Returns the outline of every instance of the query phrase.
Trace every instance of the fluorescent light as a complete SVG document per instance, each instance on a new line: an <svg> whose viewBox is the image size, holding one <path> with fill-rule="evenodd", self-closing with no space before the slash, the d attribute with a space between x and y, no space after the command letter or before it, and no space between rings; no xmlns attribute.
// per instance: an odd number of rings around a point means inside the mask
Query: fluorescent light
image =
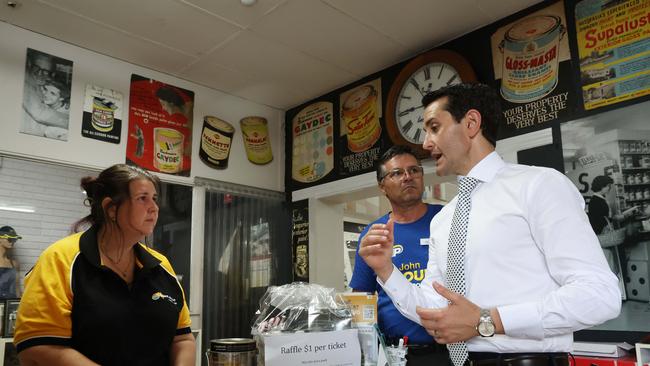
<svg viewBox="0 0 650 366"><path fill-rule="evenodd" d="M0 206L0 210L10 211L21 212L29 213L33 213L36 211L32 208L30 207L22 207L4 206Z"/></svg>

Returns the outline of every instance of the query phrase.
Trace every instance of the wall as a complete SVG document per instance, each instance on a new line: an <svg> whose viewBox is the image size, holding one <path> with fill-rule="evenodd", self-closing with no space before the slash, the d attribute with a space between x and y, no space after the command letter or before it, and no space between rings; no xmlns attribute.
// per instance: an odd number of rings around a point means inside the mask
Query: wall
<svg viewBox="0 0 650 366"><path fill-rule="evenodd" d="M81 136L81 121L85 84L93 84L118 91L123 94L125 108L123 121L128 122L128 104L131 73L156 79L195 92L191 178L161 174L162 179L191 185L192 178L198 176L221 181L238 183L276 191L284 191L284 134L283 129L284 111L258 104L227 94L68 44L1 22L0 23L0 107L2 114L0 121L0 135L2 139L0 154L15 155L95 169L102 169L113 164L125 162L127 129L123 127L120 145L85 138ZM18 133L23 111L22 104L26 48L31 48L73 61L73 79L70 112L69 138L66 142ZM231 123L236 129L228 169L218 170L207 167L198 156L203 115L214 115ZM264 116L269 122L269 133L274 158L272 162L262 166L254 165L247 160L238 121L243 117L252 115Z"/></svg>

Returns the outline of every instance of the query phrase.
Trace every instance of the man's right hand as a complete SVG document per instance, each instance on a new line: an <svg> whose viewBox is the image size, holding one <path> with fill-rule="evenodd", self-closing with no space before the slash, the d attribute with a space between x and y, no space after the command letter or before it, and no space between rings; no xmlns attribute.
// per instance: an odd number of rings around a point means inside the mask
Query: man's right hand
<svg viewBox="0 0 650 366"><path fill-rule="evenodd" d="M372 269L382 282L386 282L392 273L393 269L392 257L393 253L393 231L394 223L392 218L385 224L373 224L360 242L359 254Z"/></svg>

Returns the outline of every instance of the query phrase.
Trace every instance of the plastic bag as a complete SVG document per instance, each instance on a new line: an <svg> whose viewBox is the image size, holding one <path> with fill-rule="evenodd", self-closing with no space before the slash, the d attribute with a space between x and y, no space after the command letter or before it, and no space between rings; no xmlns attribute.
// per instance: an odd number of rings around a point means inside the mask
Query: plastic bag
<svg viewBox="0 0 650 366"><path fill-rule="evenodd" d="M270 286L260 301L260 306L252 325L251 335L266 335L285 332L318 332L351 329L352 312L348 304L331 288L327 288L317 284L311 284L303 282L296 282L281 286Z"/></svg>

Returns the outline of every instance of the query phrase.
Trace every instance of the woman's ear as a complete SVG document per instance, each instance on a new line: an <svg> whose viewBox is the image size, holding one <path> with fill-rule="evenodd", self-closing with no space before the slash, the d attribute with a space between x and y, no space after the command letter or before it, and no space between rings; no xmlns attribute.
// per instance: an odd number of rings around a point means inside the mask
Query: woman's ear
<svg viewBox="0 0 650 366"><path fill-rule="evenodd" d="M105 197L102 201L102 208L106 215L106 218L111 222L117 221L116 220L116 209L115 205L112 204L112 199L108 197Z"/></svg>

